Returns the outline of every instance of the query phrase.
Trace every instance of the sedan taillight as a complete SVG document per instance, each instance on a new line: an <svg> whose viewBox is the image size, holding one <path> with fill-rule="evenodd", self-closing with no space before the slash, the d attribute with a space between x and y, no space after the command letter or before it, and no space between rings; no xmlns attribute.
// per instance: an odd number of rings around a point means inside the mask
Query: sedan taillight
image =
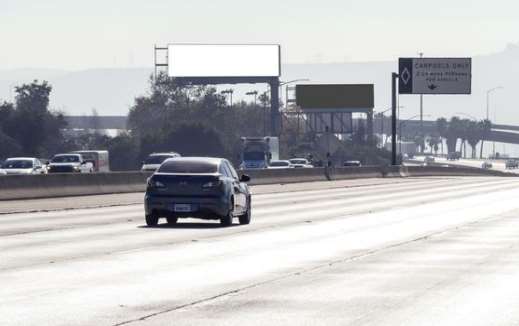
<svg viewBox="0 0 519 326"><path fill-rule="evenodd" d="M202 189L205 190L209 190L219 188L221 184L221 182L220 180L216 180L214 181L210 181L203 184L202 185Z"/></svg>

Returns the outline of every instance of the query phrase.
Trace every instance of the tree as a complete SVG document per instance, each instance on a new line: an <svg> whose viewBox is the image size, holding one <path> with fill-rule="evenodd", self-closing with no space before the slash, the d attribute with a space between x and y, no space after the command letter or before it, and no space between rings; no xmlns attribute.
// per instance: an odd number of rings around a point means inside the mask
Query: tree
<svg viewBox="0 0 519 326"><path fill-rule="evenodd" d="M444 118L438 118L436 122L436 128L440 138L441 150L442 154L444 154L443 145L443 139L445 139L447 134L448 124L447 120Z"/></svg>
<svg viewBox="0 0 519 326"><path fill-rule="evenodd" d="M484 140L488 138L492 130L492 124L490 120L484 119L486 120L481 121L480 130L481 143L480 152L480 159L484 158L483 157L483 150Z"/></svg>
<svg viewBox="0 0 519 326"><path fill-rule="evenodd" d="M108 150L110 154L110 169L115 171L134 170L139 169L138 153L138 149L135 143L135 138L130 136L128 133L123 133L109 140L108 145Z"/></svg>
<svg viewBox="0 0 519 326"><path fill-rule="evenodd" d="M471 154L471 158L476 158L476 147L479 142L480 142L481 138L482 130L482 126L481 122L474 121L470 121L468 127L467 140L472 149Z"/></svg>
<svg viewBox="0 0 519 326"><path fill-rule="evenodd" d="M449 153L458 151L457 150L457 142L459 137L460 139L460 135L462 131L462 123L460 118L455 116L453 117L452 117L448 124L448 125L445 136L446 138L447 149Z"/></svg>
<svg viewBox="0 0 519 326"><path fill-rule="evenodd" d="M431 153L432 155L433 149L434 151L437 156L438 149L438 145L440 142L441 141L439 136L437 135L432 135L434 136L430 136L427 140L427 142L430 148Z"/></svg>
<svg viewBox="0 0 519 326"><path fill-rule="evenodd" d="M198 123L186 124L181 125L169 133L164 140L163 148L171 148L185 156L201 156L224 157L228 156L229 153L226 152L226 147L222 142L220 135L216 130L199 122Z"/></svg>
<svg viewBox="0 0 519 326"><path fill-rule="evenodd" d="M460 145L460 152L464 153L463 154L463 157L466 158L466 141L469 136L471 132L470 127L471 129L471 120L467 119L461 119L460 122L458 126L458 135L461 140Z"/></svg>
<svg viewBox="0 0 519 326"><path fill-rule="evenodd" d="M58 113L50 112L48 108L49 102L49 98L52 88L46 81L40 83L36 80L29 84L25 84L15 88L16 94L16 106L6 129L7 134L18 142L26 155L38 156L46 152L43 146L49 139L61 137L61 130L66 124L62 114Z"/></svg>
<svg viewBox="0 0 519 326"><path fill-rule="evenodd" d="M3 102L0 106L0 131L3 135L3 139L4 145L0 147L0 156L4 156L8 153L16 152L20 155L35 156L45 156L57 149L59 149L64 142L61 131L66 125L63 114L49 111L49 98L52 88L46 81L40 83L36 80L29 84L24 84L15 88L16 93L15 104Z"/></svg>

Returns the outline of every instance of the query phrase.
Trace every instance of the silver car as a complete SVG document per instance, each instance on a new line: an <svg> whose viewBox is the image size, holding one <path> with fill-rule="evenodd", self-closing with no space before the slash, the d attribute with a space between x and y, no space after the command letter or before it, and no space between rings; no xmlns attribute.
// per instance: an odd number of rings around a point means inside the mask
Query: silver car
<svg viewBox="0 0 519 326"><path fill-rule="evenodd" d="M16 175L14 174L20 175L41 174L45 174L46 170L40 160L36 158L26 157L16 157L12 158L8 158L3 164L2 169L9 175Z"/></svg>

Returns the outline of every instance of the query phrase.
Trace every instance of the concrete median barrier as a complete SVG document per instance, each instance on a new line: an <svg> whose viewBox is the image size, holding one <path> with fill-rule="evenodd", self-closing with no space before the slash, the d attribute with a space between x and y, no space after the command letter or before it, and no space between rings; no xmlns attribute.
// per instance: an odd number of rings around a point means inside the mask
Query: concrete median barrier
<svg viewBox="0 0 519 326"><path fill-rule="evenodd" d="M146 180L149 175L138 172L122 172L120 173L73 174L26 175L10 175L0 177L0 200L43 198L70 196L102 194L118 193L139 192L145 190Z"/></svg>
<svg viewBox="0 0 519 326"><path fill-rule="evenodd" d="M326 181L325 172L325 168L297 168L293 169L273 169L251 170L242 171L243 174L248 174L251 178L250 185L260 185L267 184L286 183L305 182L322 181Z"/></svg>
<svg viewBox="0 0 519 326"><path fill-rule="evenodd" d="M149 174L138 172L117 172L113 173L79 174L67 174L0 176L0 200L46 198L72 196L143 192L146 186L146 180ZM518 177L518 174L467 167L415 166L368 166L364 167L343 167L326 170L322 168L278 169L253 170L241 171L251 177L251 185L276 184L335 180L340 180L366 178L388 178L438 176L497 176Z"/></svg>

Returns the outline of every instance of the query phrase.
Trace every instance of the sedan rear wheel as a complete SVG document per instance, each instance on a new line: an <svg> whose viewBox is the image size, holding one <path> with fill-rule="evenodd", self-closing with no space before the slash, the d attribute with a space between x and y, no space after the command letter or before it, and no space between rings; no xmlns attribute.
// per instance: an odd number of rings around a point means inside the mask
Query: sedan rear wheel
<svg viewBox="0 0 519 326"><path fill-rule="evenodd" d="M251 220L251 201L250 196L247 200L247 210L244 214L239 216L239 222L241 225L245 225L250 224Z"/></svg>
<svg viewBox="0 0 519 326"><path fill-rule="evenodd" d="M234 212L234 202L235 201L231 200L231 204L228 212L227 215L221 217L220 220L220 224L225 227L231 226L233 222Z"/></svg>
<svg viewBox="0 0 519 326"><path fill-rule="evenodd" d="M145 218L147 226L151 227L159 225L158 224L159 216L155 213L151 213L153 214L146 215Z"/></svg>

